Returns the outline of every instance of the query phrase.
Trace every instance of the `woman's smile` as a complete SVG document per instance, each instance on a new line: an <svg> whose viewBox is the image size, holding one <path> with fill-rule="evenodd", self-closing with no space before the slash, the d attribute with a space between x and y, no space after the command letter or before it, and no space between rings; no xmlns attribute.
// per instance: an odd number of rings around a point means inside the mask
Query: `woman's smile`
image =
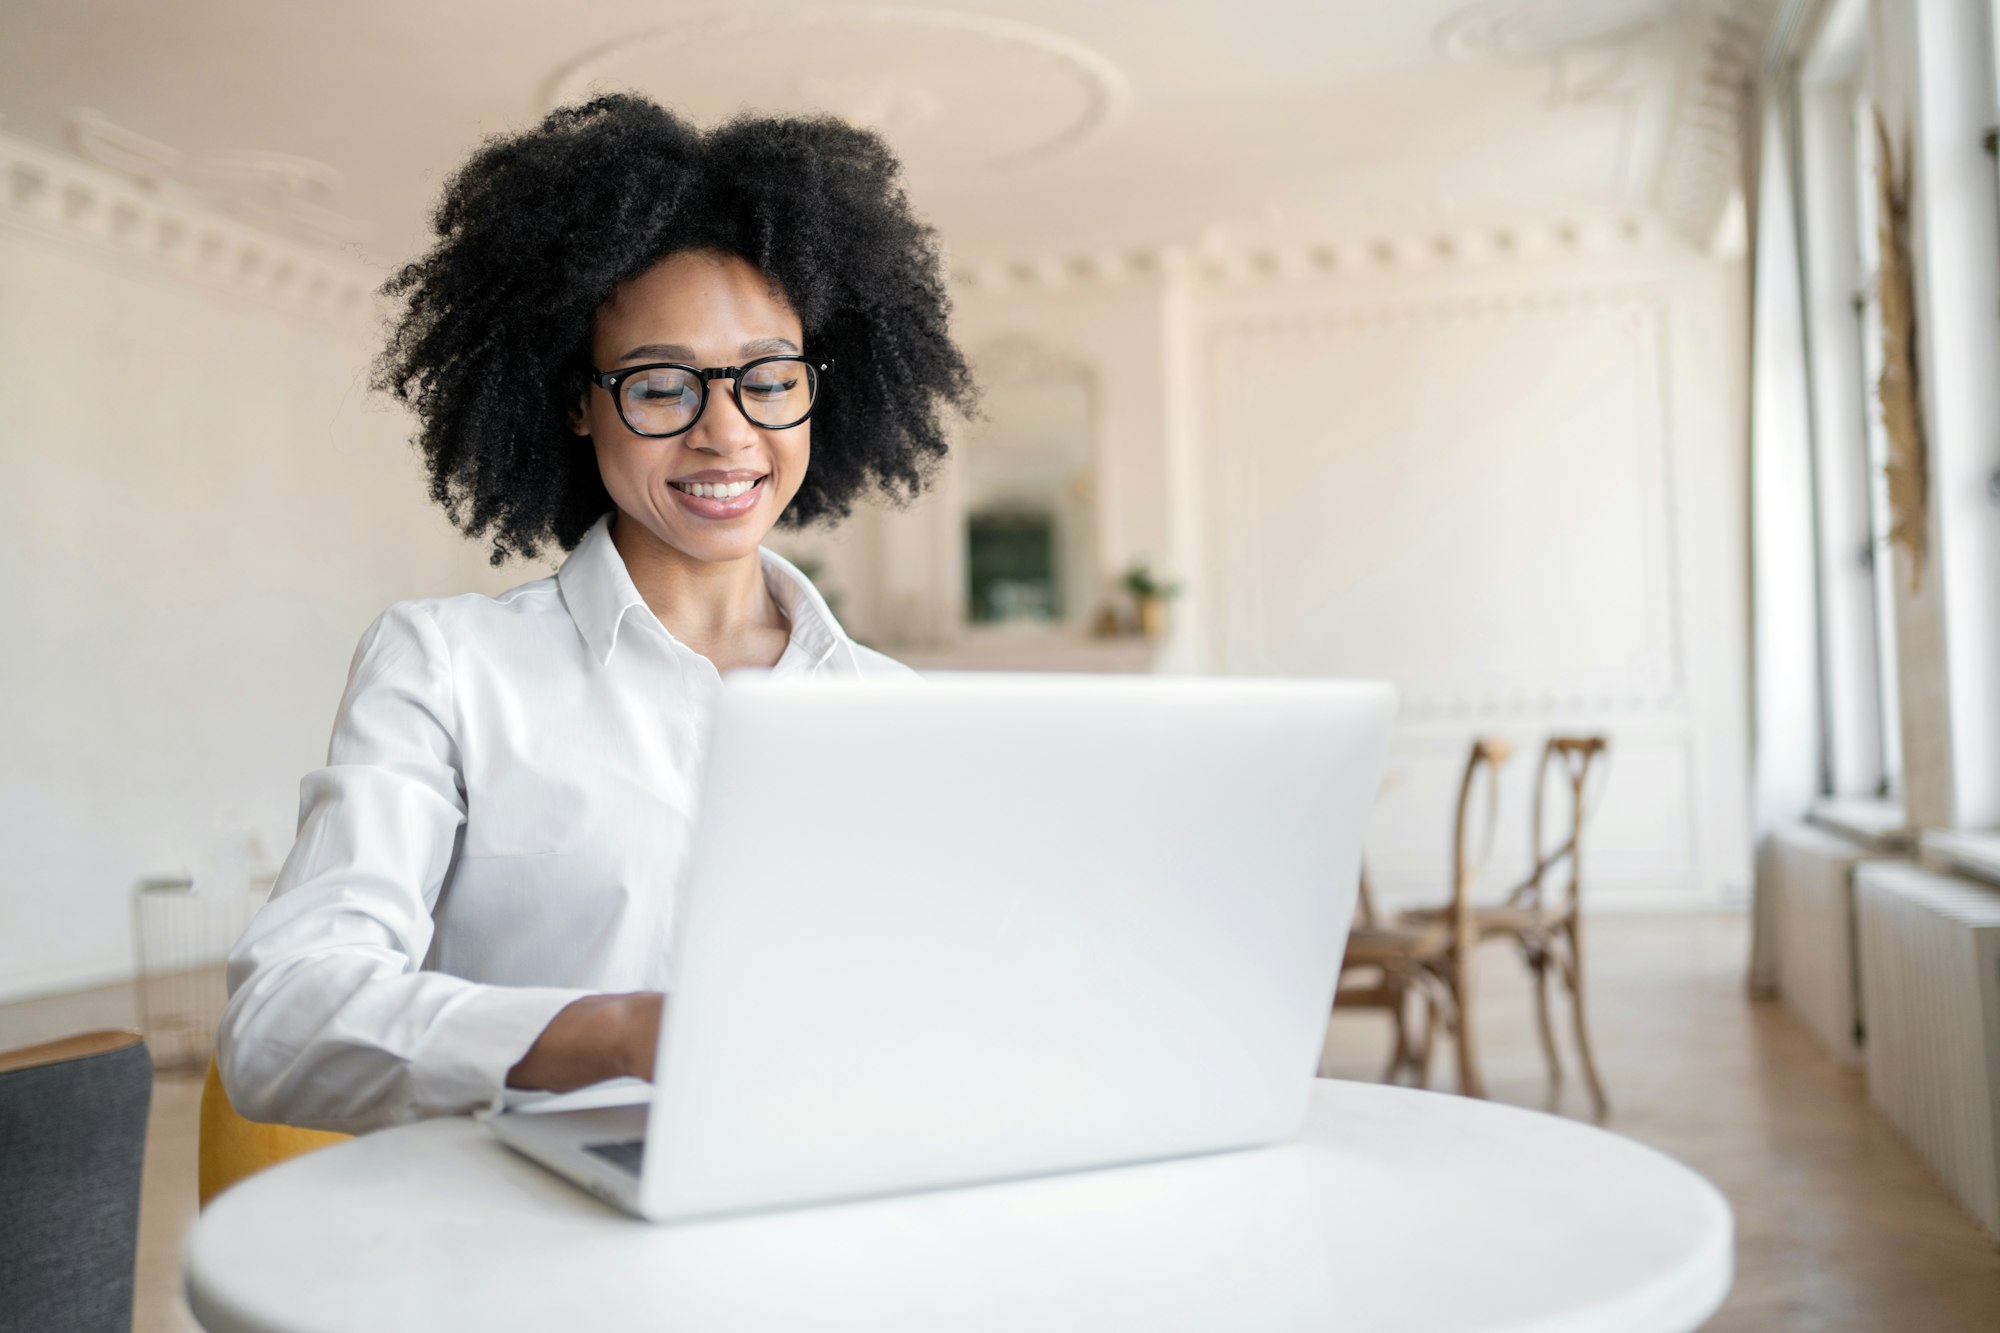
<svg viewBox="0 0 2000 1333"><path fill-rule="evenodd" d="M686 512L706 519L732 519L748 513L760 504L765 494L764 482L769 474L737 472L705 472L667 482L667 489Z"/></svg>

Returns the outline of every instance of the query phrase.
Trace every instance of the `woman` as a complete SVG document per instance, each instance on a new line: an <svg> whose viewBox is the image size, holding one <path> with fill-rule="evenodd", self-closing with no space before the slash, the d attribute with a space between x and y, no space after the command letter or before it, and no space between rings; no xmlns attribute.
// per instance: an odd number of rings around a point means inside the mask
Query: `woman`
<svg viewBox="0 0 2000 1333"><path fill-rule="evenodd" d="M907 669L848 639L808 580L760 543L774 526L838 519L867 491L913 496L945 449L940 414L972 406L968 370L946 331L947 303L933 234L910 214L891 153L876 136L828 119L742 119L704 135L644 99L617 95L553 113L532 131L485 145L446 187L433 250L386 286L406 301L376 380L415 410L433 497L469 537L491 535L493 564L553 542L569 553L558 572L504 593L396 601L361 636L323 767L303 779L298 839L265 906L232 952L217 1061L233 1105L249 1118L351 1131L490 1105L505 1087L563 1090L617 1075L651 1077L675 887L688 841L710 705L727 669L864 676Z"/></svg>

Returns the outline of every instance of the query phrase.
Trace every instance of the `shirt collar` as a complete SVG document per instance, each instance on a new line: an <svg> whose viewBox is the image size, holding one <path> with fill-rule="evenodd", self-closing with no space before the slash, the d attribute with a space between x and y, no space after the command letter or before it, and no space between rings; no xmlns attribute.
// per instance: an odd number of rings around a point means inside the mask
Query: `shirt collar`
<svg viewBox="0 0 2000 1333"><path fill-rule="evenodd" d="M647 607L610 535L612 511L597 518L555 574L565 605L599 665L609 665L624 618L634 608ZM810 666L817 667L833 659L852 669L855 663L851 643L816 588L792 563L762 546L758 553L766 586L791 623L791 638Z"/></svg>
<svg viewBox="0 0 2000 1333"><path fill-rule="evenodd" d="M809 666L816 668L834 658L851 670L855 664L850 642L820 593L808 578L793 564L773 551L759 547L760 562L767 588L791 624L791 640L803 654Z"/></svg>

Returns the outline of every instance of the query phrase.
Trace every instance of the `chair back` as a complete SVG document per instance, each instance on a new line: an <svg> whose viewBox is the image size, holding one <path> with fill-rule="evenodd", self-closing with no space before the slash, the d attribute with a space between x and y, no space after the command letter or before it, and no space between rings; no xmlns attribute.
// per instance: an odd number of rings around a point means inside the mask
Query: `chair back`
<svg viewBox="0 0 2000 1333"><path fill-rule="evenodd" d="M139 1032L102 1030L0 1054L0 1308L0 1324L45 1333L93 1333L132 1328L140 1191L153 1079L152 1060Z"/></svg>
<svg viewBox="0 0 2000 1333"><path fill-rule="evenodd" d="M1516 901L1524 905L1575 909L1580 883L1581 834L1587 811L1585 797L1593 766L1608 749L1608 739L1601 735L1554 735L1546 741L1537 771L1531 816L1531 874L1516 893ZM1552 851L1543 851L1547 832L1545 802L1550 785L1557 785L1567 793L1567 822L1563 840ZM1547 882L1557 865L1566 862L1566 873L1558 903Z"/></svg>
<svg viewBox="0 0 2000 1333"><path fill-rule="evenodd" d="M288 1159L351 1138L344 1134L249 1121L235 1112L222 1085L214 1059L209 1061L201 1099L198 1159L198 1200L203 1209L219 1193L241 1180Z"/></svg>
<svg viewBox="0 0 2000 1333"><path fill-rule="evenodd" d="M1496 737L1478 737L1473 740L1463 772L1456 803L1452 847L1452 893L1448 916L1455 928L1469 930L1470 895L1491 852L1497 811L1500 768L1511 757L1512 747L1506 740ZM1475 855L1471 845L1473 797L1483 774L1487 793L1485 821L1486 845Z"/></svg>

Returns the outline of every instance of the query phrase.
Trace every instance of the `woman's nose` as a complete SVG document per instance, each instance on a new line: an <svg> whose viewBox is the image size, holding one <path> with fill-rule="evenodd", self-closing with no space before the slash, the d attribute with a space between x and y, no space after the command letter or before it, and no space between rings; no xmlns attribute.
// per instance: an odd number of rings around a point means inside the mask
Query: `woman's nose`
<svg viewBox="0 0 2000 1333"><path fill-rule="evenodd" d="M707 401L700 420L689 434L690 446L710 453L727 454L737 452L757 442L758 432L739 407L733 392L733 381L718 379L711 384Z"/></svg>

